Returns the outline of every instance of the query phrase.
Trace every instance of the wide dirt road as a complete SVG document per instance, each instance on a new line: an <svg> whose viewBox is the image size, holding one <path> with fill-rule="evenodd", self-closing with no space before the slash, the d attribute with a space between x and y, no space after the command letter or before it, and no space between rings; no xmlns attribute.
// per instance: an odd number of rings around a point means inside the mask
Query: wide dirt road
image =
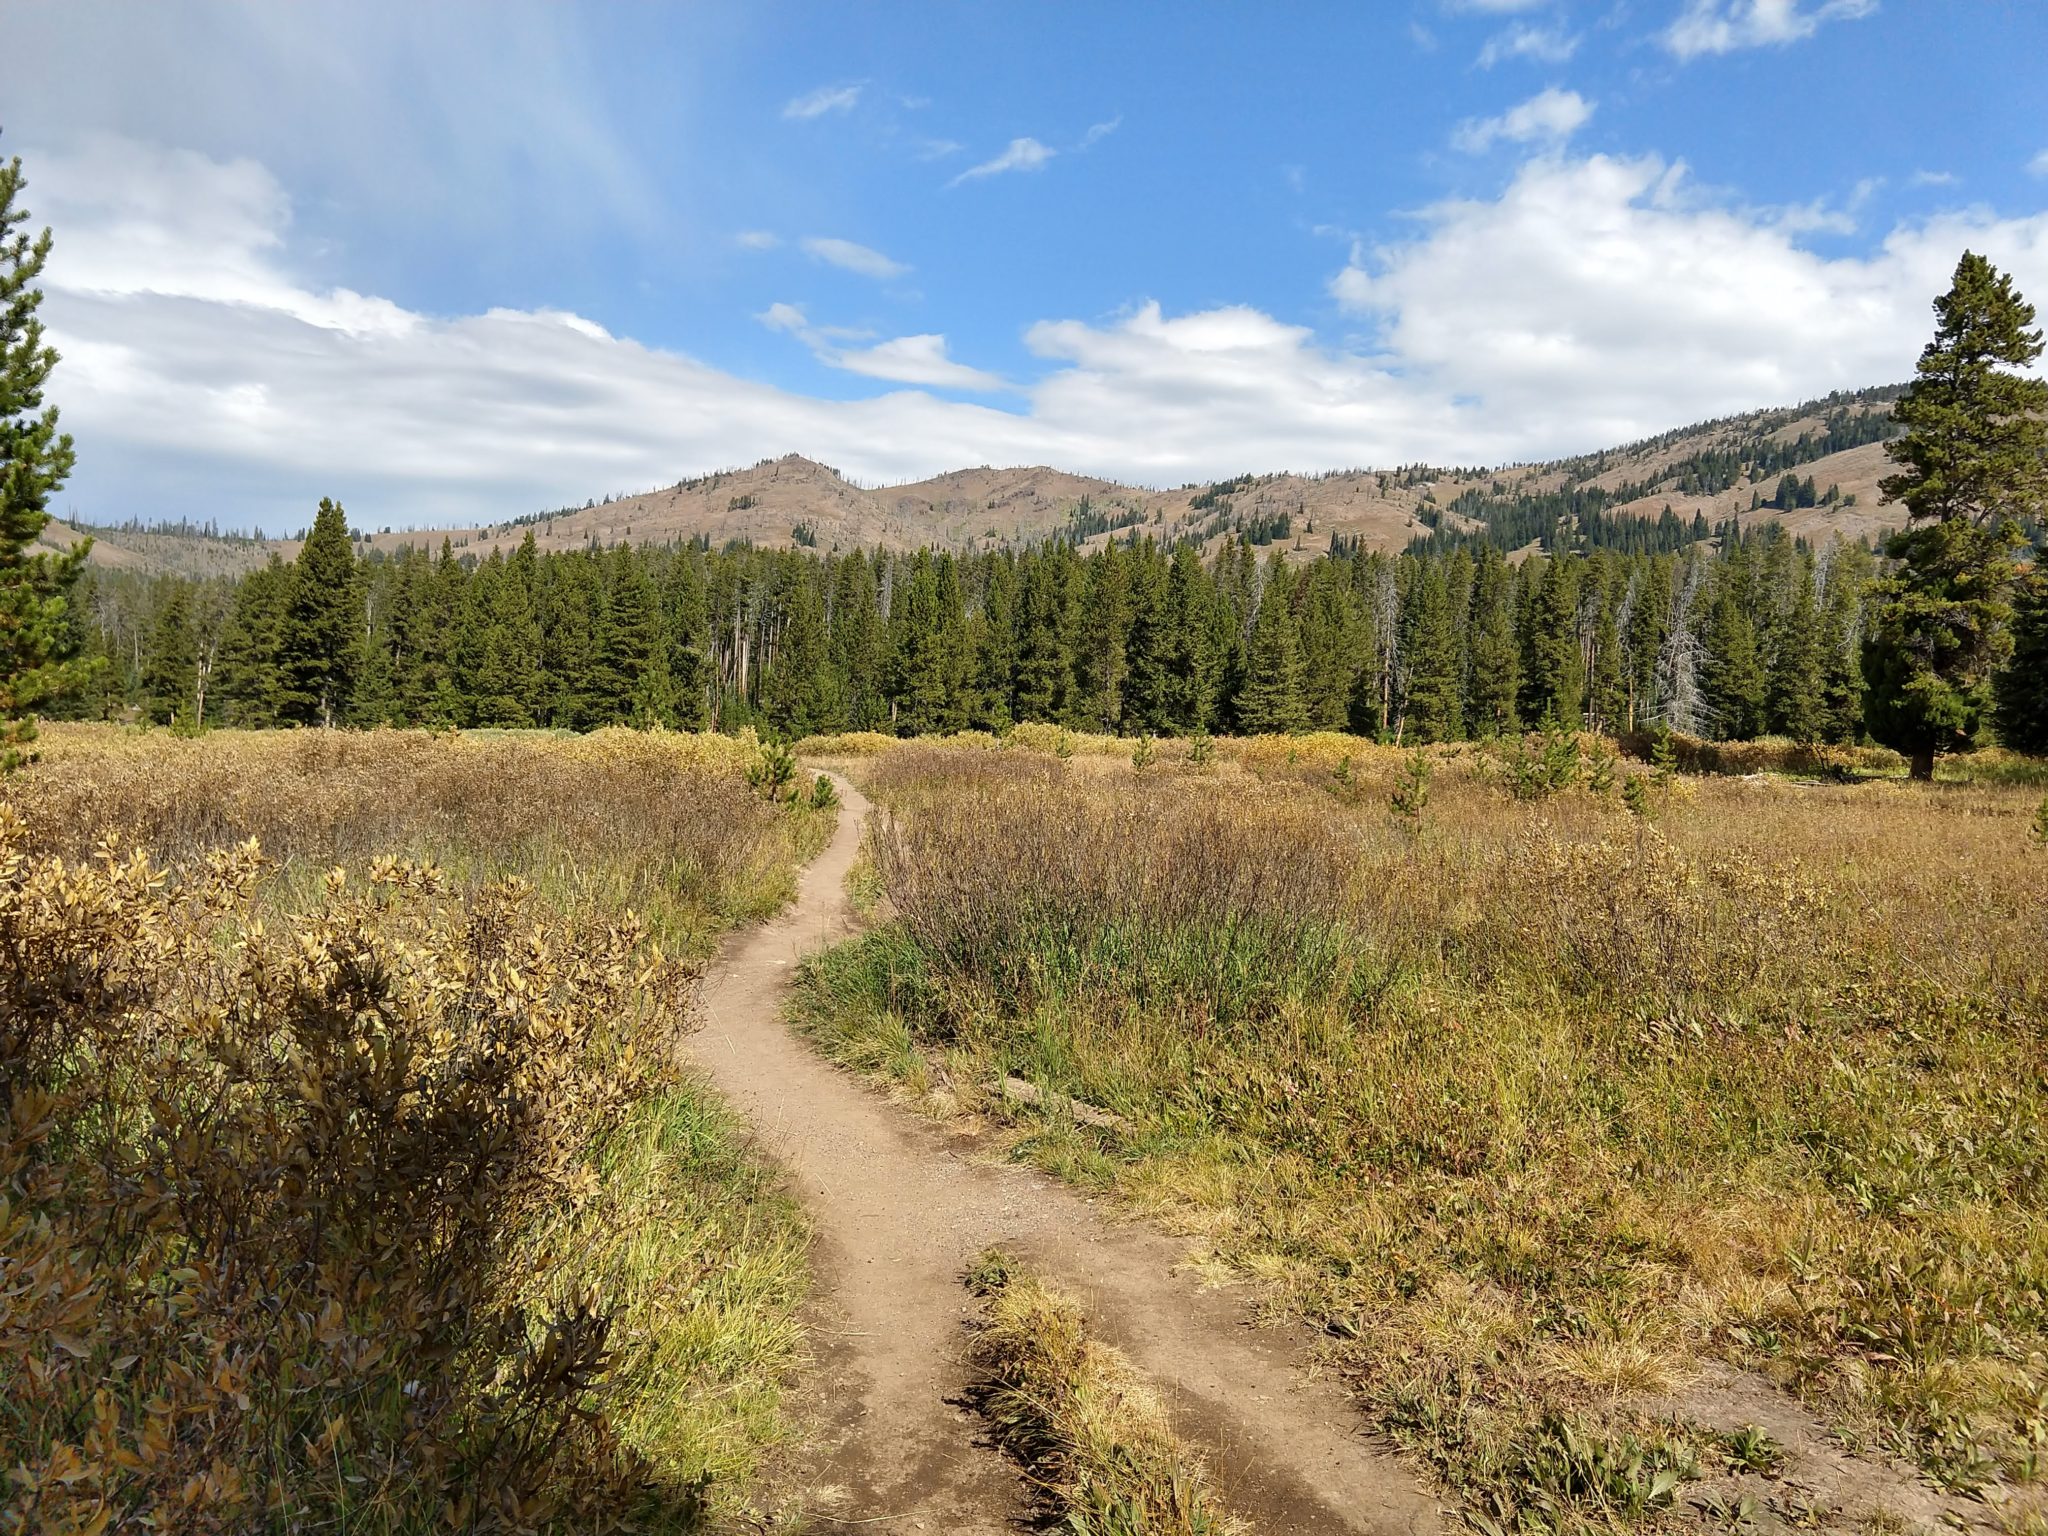
<svg viewBox="0 0 2048 1536"><path fill-rule="evenodd" d="M972 1161L970 1145L949 1139L824 1060L788 1031L779 1016L796 961L851 931L843 883L857 852L868 802L840 780L844 806L832 845L804 874L797 901L778 921L735 937L705 982L706 1022L687 1049L791 1176L818 1229L818 1366L809 1393L821 1430L805 1467L816 1513L868 1529L993 1533L1014 1530L1027 1509L1019 1475L982 1441L979 1419L956 1404L968 1381L963 1351L971 1305L959 1277L979 1250L998 1244L1083 1298L1100 1333L1123 1349L1167 1403L1179 1431L1205 1449L1226 1503L1264 1536L1332 1532L1427 1536L1438 1528L1437 1507L1401 1465L1369 1440L1337 1384L1308 1377L1289 1335L1246 1327L1242 1304L1173 1274L1181 1249L1156 1233L1109 1220L1075 1192L1027 1169Z"/></svg>

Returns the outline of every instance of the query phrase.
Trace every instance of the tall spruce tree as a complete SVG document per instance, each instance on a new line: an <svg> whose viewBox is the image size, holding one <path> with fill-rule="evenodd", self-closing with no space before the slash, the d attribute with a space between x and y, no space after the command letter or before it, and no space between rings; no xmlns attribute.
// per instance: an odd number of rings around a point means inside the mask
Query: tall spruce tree
<svg viewBox="0 0 2048 1536"><path fill-rule="evenodd" d="M2038 562L2033 570L2022 580L2015 595L2012 629L2013 644L2009 662L1995 679L1996 727L2000 742L2011 749L2038 755L2048 755L2048 573L2043 572Z"/></svg>
<svg viewBox="0 0 2048 1536"><path fill-rule="evenodd" d="M1936 300L1937 328L1893 414L1906 431L1886 449L1902 471L1882 482L1885 498L1906 504L1910 523L1885 545L1897 568L1878 587L1864 649L1865 714L1872 737L1908 755L1914 779L1931 780L1938 755L1972 747L1990 707L1992 680L2011 653L2010 600L2021 519L2041 517L2048 493L2048 383L2018 373L2041 356L2043 344L2033 309L1987 259L1965 251L1948 292Z"/></svg>
<svg viewBox="0 0 2048 1536"><path fill-rule="evenodd" d="M85 560L86 544L66 554L30 553L47 523L47 501L62 485L75 463L72 439L58 432L58 408L44 404L44 388L59 355L45 343L37 313L43 296L36 284L52 247L49 228L32 239L25 230L29 214L15 203L25 183L18 157L0 166L0 775L33 758L34 711L54 701L74 679L64 665L75 630L67 618L68 598Z"/></svg>
<svg viewBox="0 0 2048 1536"><path fill-rule="evenodd" d="M294 564L279 632L280 716L288 722L332 728L347 717L362 661L362 599L357 561L341 504L323 497L312 528Z"/></svg>
<svg viewBox="0 0 2048 1536"><path fill-rule="evenodd" d="M1246 734L1276 734L1304 730L1309 722L1302 692L1302 667L1297 618L1293 608L1294 584L1280 551L1275 551L1269 560L1252 627L1236 709L1238 729Z"/></svg>

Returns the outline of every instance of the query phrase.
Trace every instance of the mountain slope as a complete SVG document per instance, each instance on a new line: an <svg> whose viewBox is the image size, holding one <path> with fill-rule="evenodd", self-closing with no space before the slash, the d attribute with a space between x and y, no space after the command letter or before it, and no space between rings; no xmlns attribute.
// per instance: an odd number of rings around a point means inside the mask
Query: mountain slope
<svg viewBox="0 0 2048 1536"><path fill-rule="evenodd" d="M530 530L544 551L630 542L746 540L763 547L976 549L1067 535L1087 545L1135 533L1214 544L1241 531L1310 559L1339 538L1363 548L1393 551L1432 531L1489 537L1488 512L1549 492L1597 492L1607 514L1658 519L1667 505L1682 522L1777 521L1811 540L1873 538L1901 523L1903 509L1881 504L1878 483L1888 468L1883 445L1894 387L1696 424L1633 444L1565 460L1492 469L1405 468L1259 475L1172 490L1139 488L1047 467L961 469L895 487L861 487L827 466L794 454L576 508L481 527L400 531L365 537L364 546L390 551L411 543L480 557L515 548ZM93 563L111 569L227 575L296 550L294 541L221 537L202 530L126 528L94 531ZM1786 473L1814 482L1814 505L1772 505ZM53 522L44 546L66 546L75 530Z"/></svg>

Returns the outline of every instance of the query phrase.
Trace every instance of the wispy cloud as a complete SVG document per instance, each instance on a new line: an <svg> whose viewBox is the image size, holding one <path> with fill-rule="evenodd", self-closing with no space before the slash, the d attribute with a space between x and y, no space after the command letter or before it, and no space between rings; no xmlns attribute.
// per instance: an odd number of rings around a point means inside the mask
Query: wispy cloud
<svg viewBox="0 0 2048 1536"><path fill-rule="evenodd" d="M1576 53L1580 40L1560 26L1540 27L1518 22L1489 38L1482 48L1477 60L1480 67L1489 69L1506 60L1522 58L1553 64L1567 62Z"/></svg>
<svg viewBox="0 0 2048 1536"><path fill-rule="evenodd" d="M846 341L866 339L871 333L813 324L800 305L777 302L755 317L766 328L798 338L824 365L872 378L918 386L989 393L1011 387L999 375L951 359L944 334L930 333L899 337L866 346L845 346Z"/></svg>
<svg viewBox="0 0 2048 1536"><path fill-rule="evenodd" d="M1823 0L1818 4L1808 4L1803 0L1687 0L1686 8L1662 35L1664 47L1681 60L1763 46L1782 46L1812 37L1827 21L1862 19L1878 10L1877 0Z"/></svg>
<svg viewBox="0 0 2048 1536"><path fill-rule="evenodd" d="M901 263L870 247L840 238L809 236L799 242L802 249L814 259L862 276L883 280L901 276L912 270L907 264Z"/></svg>
<svg viewBox="0 0 2048 1536"><path fill-rule="evenodd" d="M2032 158L2028 163L2027 169L2031 174L2039 176L2048 176L2048 149L2044 149Z"/></svg>
<svg viewBox="0 0 2048 1536"><path fill-rule="evenodd" d="M789 101L784 107L781 116L791 120L811 120L833 113L850 111L858 102L864 89L865 81L844 84L823 86Z"/></svg>
<svg viewBox="0 0 2048 1536"><path fill-rule="evenodd" d="M1958 184L1960 178L1955 173L1947 171L1935 171L1923 169L1915 172L1909 179L1909 185L1915 187L1946 187Z"/></svg>
<svg viewBox="0 0 2048 1536"><path fill-rule="evenodd" d="M933 161L946 158L958 153L966 147L960 142L948 139L927 139L920 142L915 152L916 158L922 161Z"/></svg>
<svg viewBox="0 0 2048 1536"><path fill-rule="evenodd" d="M1076 152L1085 152L1120 128L1123 119L1120 114L1112 119L1091 125L1076 147Z"/></svg>
<svg viewBox="0 0 2048 1536"><path fill-rule="evenodd" d="M781 245L781 237L772 231L755 229L739 232L735 237L735 243L747 250L762 251L774 249Z"/></svg>
<svg viewBox="0 0 2048 1536"><path fill-rule="evenodd" d="M1452 134L1453 146L1468 153L1483 153L1499 141L1563 143L1590 119L1596 107L1573 90L1548 89L1496 117L1463 121Z"/></svg>
<svg viewBox="0 0 2048 1536"><path fill-rule="evenodd" d="M954 178L948 185L955 186L967 181L1013 172L1040 171L1058 152L1030 136L1012 139L1006 149L996 156L969 168Z"/></svg>

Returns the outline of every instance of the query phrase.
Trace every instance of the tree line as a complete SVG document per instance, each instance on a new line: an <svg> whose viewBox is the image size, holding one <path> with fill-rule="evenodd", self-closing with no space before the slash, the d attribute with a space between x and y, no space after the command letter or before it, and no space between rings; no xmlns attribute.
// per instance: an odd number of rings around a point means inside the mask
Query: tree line
<svg viewBox="0 0 2048 1536"><path fill-rule="evenodd" d="M532 539L484 559L408 546L395 554L359 553L338 504L324 502L301 552L234 581L96 574L76 610L90 679L71 701L76 713L210 725L667 726L809 733L861 728L909 735L1037 721L1136 735L1344 729L1404 742L1450 741L1511 731L1545 720L1617 733L1658 723L1696 735L1850 741L1862 730L1861 638L1876 559L1865 546L1837 541L1817 551L1768 524L1675 554L1570 553L1515 562L1488 544L1395 554L1352 552L1294 563L1239 536L1210 557L1143 538L1083 551L1070 542L970 555L617 545L543 554Z"/></svg>

